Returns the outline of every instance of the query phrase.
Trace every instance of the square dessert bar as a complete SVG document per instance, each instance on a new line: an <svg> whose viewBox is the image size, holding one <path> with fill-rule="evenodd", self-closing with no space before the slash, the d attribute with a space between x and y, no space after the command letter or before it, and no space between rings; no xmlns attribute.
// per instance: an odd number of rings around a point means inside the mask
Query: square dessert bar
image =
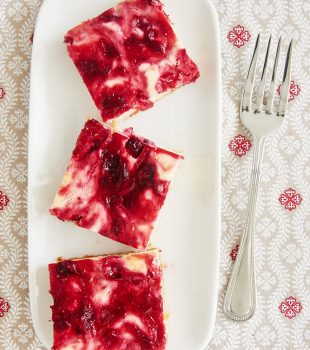
<svg viewBox="0 0 310 350"><path fill-rule="evenodd" d="M49 212L64 221L71 221L78 225L135 248L146 249L154 223L165 200L172 177L182 156L163 149L156 146L148 140L134 135L131 129L127 129L123 133L117 132L112 133L111 129L94 120L88 120L79 136L68 167Z"/></svg>
<svg viewBox="0 0 310 350"><path fill-rule="evenodd" d="M65 40L69 55L75 64L95 103L101 114L104 121L117 117L126 117L139 111L152 107L154 102L164 95L181 86L195 81L199 76L199 72L195 63L191 60L174 32L168 17L163 10L163 5L157 0L130 0L122 2L93 19L84 22L66 33Z"/></svg>
<svg viewBox="0 0 310 350"><path fill-rule="evenodd" d="M84 350L164 350L166 341L161 288L162 273L160 261L159 251L154 249L146 252L104 256L79 259L65 260L49 265L50 279L50 292L54 301L52 308L52 317L54 328L54 350L63 350L67 349Z"/></svg>

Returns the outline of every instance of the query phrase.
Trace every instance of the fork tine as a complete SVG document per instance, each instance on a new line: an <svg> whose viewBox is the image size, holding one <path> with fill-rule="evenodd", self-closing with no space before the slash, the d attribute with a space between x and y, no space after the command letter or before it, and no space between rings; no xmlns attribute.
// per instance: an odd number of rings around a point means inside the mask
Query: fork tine
<svg viewBox="0 0 310 350"><path fill-rule="evenodd" d="M284 72L282 85L281 90L281 94L280 98L278 111L277 115L280 116L284 116L285 114L286 109L288 101L288 95L290 86L291 72L292 57L293 45L293 39L292 39L289 46L286 58L286 60Z"/></svg>
<svg viewBox="0 0 310 350"><path fill-rule="evenodd" d="M256 67L258 55L260 42L260 34L258 34L256 42L254 51L250 65L246 80L241 103L241 109L242 111L247 110L248 112L251 108L251 104L252 96Z"/></svg>
<svg viewBox="0 0 310 350"><path fill-rule="evenodd" d="M260 83L258 88L256 104L256 108L255 110L256 112L260 112L263 99L264 92L265 86L266 76L268 64L269 54L271 42L272 35L271 37L271 34L268 43L265 59Z"/></svg>
<svg viewBox="0 0 310 350"><path fill-rule="evenodd" d="M267 102L266 112L267 114L271 114L272 109L273 105L273 101L275 85L277 76L277 68L278 66L279 56L281 48L281 38L280 36L278 43L275 59L273 69L271 81L270 85L269 94Z"/></svg>

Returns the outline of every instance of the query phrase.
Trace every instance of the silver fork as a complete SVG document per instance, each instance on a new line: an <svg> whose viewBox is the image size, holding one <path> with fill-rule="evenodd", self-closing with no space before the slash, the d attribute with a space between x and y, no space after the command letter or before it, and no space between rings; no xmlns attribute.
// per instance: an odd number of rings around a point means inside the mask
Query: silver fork
<svg viewBox="0 0 310 350"><path fill-rule="evenodd" d="M264 105L264 94L266 77L271 41L271 35L268 44L261 79L258 88L256 102L253 109L252 104L252 95L257 61L259 52L260 40L260 35L258 35L253 55L246 80L240 107L240 116L242 124L251 132L254 140L254 151L249 194L245 226L242 235L237 257L227 289L224 301L224 312L227 317L236 321L244 321L250 318L254 313L256 305L256 293L254 267L254 219L259 185L260 169L266 138L273 132L281 126L287 107L290 80L293 45L293 40L291 40L287 53L281 89L281 94L277 111L274 111L273 102L279 56L281 45L281 38L279 39L273 69L268 98Z"/></svg>

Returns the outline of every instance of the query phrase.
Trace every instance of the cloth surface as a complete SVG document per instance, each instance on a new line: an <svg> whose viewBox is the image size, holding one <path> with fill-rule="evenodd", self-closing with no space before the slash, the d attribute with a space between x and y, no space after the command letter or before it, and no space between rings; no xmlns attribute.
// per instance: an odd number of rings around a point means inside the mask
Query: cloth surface
<svg viewBox="0 0 310 350"><path fill-rule="evenodd" d="M207 350L260 349L295 349L302 350L310 348L310 320L309 316L310 286L310 245L309 241L310 225L310 118L309 110L310 52L309 32L310 26L310 6L308 1L294 0L213 0L219 19L222 50L223 107L222 150L222 231L218 312L213 337ZM35 335L29 310L27 268L27 151L29 76L33 35L36 18L41 0L0 0L0 321L0 349L6 350L17 349L44 349ZM257 311L251 320L240 324L227 320L223 314L223 303L226 287L237 252L245 216L253 147L251 137L241 126L238 113L243 84L253 50L255 39L259 31L265 46L271 33L273 37L272 55L274 55L277 39L281 34L285 50L291 37L295 39L289 111L282 128L267 141L262 170L256 220L255 253L257 284ZM281 55L279 72L283 70L285 51ZM262 59L257 69L262 67Z"/></svg>

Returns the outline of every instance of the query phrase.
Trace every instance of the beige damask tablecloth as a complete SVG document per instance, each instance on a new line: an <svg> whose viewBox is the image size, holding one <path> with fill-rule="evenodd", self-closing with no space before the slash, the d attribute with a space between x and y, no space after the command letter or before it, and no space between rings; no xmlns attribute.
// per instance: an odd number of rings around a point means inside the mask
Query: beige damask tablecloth
<svg viewBox="0 0 310 350"><path fill-rule="evenodd" d="M303 350L310 349L310 200L310 51L310 2L305 0L212 0L219 15L222 51L223 95L222 193L222 236L218 311L214 334L208 349L232 350L237 349L294 349ZM41 2L40 0L0 0L0 350L22 349L43 349L34 332L29 311L27 271L27 221L26 216L28 97L30 60L35 21ZM256 236L256 260L258 304L257 311L252 319L240 325L224 318L222 310L225 287L238 250L238 243L244 220L251 162L251 138L241 127L238 117L238 104L255 37L258 32L262 32L262 39L266 41L270 32L276 38L281 35L286 46L292 36L296 40L290 94L289 113L281 130L267 142L257 211Z"/></svg>

